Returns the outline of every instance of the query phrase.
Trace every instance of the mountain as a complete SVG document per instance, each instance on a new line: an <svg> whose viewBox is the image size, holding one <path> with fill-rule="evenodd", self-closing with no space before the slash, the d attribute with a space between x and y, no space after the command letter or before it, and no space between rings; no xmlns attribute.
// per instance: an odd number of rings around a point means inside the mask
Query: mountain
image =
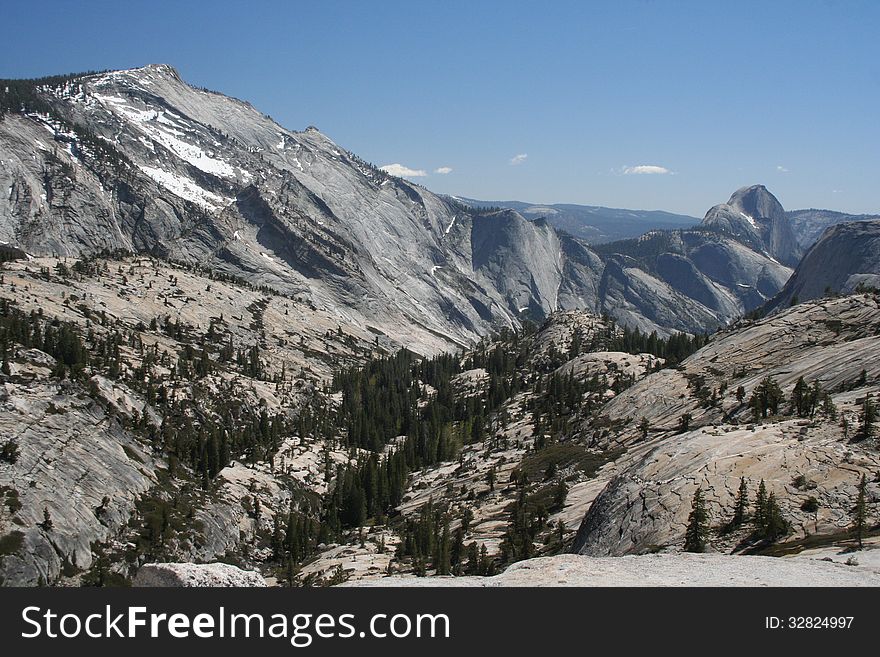
<svg viewBox="0 0 880 657"><path fill-rule="evenodd" d="M761 184L738 189L726 203L715 206L709 210L703 220L702 225L733 236L739 241L758 251L776 259L784 265L791 267L796 265L802 253L789 219L779 201Z"/></svg>
<svg viewBox="0 0 880 657"><path fill-rule="evenodd" d="M81 257L103 252L147 253L167 260L196 265L284 293L423 354L466 345L497 329L518 327L525 318L540 321L556 310L579 309L608 314L631 326L662 334L710 331L761 304L779 290L790 272L756 245L719 230L703 240L704 263L686 261L695 246L676 247L659 262L627 257L626 248L601 251L555 229L547 219L528 220L516 211L473 208L383 172L343 149L313 127L297 133L283 128L245 102L185 84L170 65L151 65L141 69L0 83L3 117L0 121L0 186L8 190L0 199L0 240L32 255ZM681 233L687 243L695 233Z"/></svg>
<svg viewBox="0 0 880 657"><path fill-rule="evenodd" d="M790 211L786 213L790 221L799 244L804 252L818 240L827 227L841 223L846 223L855 221L880 220L880 215L853 215L829 210L813 209Z"/></svg>
<svg viewBox="0 0 880 657"><path fill-rule="evenodd" d="M499 257L487 249L506 240L484 242L484 252L475 252L472 243L475 216L422 188L389 176L347 152L313 127L299 133L286 130L244 102L186 85L171 66L153 65L139 69L37 81L3 81L5 115L0 126L0 155L4 162L0 183L8 192L0 201L0 238L35 255L85 256L102 250L147 253L186 263L197 263L304 299L318 308L332 309L348 322L371 327L423 352L470 342L497 327L518 325L520 307L534 306L542 317L551 312L555 293L531 288L532 279L562 286L563 254L555 253L555 265L524 251L516 265L522 276L499 291L482 267ZM498 231L512 230L520 239L530 234L544 248L558 248L551 233L514 214L498 220ZM479 219L484 229L495 225L489 213Z"/></svg>
<svg viewBox="0 0 880 657"><path fill-rule="evenodd" d="M701 222L695 217L658 210L634 210L572 204L539 204L520 201L485 201L450 195L452 200L473 208L509 208L532 220L543 218L556 228L591 244L600 244L631 239L656 230L689 229ZM778 201L761 185L738 190L727 203L715 206L703 220L704 225L715 225L739 236L754 247L765 249L760 227L751 225L746 217L762 217L765 212L773 215L781 232L787 232L781 220ZM840 223L880 219L878 215L854 215L829 210L806 209L783 211L798 246L794 253L804 254L827 227ZM796 264L796 260L789 260L789 264Z"/></svg>
<svg viewBox="0 0 880 657"><path fill-rule="evenodd" d="M649 318L657 327L675 321L668 313L678 313L680 322L718 328L763 304L780 290L793 271L767 254L753 249L735 237L710 227L699 227L691 230L653 231L635 239L593 246L606 263L602 294L614 300L607 305L617 308L614 316L624 322L644 329L651 325L637 317Z"/></svg>
<svg viewBox="0 0 880 657"><path fill-rule="evenodd" d="M699 222L698 218L656 210L633 210L571 204L537 204L518 201L481 201L463 197L453 196L454 200L474 208L507 208L515 210L525 217L532 220L544 218L555 228L563 231L590 244L597 244L637 237L652 230L683 228L691 227Z"/></svg>
<svg viewBox="0 0 880 657"><path fill-rule="evenodd" d="M859 287L877 288L880 284L880 220L863 220L854 222L835 224L825 230L821 237L808 251L780 293L768 303L766 310L771 311L780 309L797 302L820 298L829 294L847 294Z"/></svg>
<svg viewBox="0 0 880 657"><path fill-rule="evenodd" d="M637 238L593 245L512 209L473 208L377 170L315 129L288 131L244 102L185 84L169 65L0 84L0 318L0 585L125 584L147 563L229 561L262 572L269 583L332 584L391 573L490 575L512 562L569 551L600 555L680 549L694 489L702 483L713 518L727 519L740 476L754 489L764 478L783 518L771 539L740 526L710 533L711 548L723 552L758 550L812 533L832 544L848 524L857 478L880 468L873 429L864 420L878 391L879 300L870 292L801 304L758 322L737 319L777 295L791 274L791 228L779 202L761 186L741 189L694 228L651 231ZM800 280L818 279L829 262L846 287L872 280L875 221L831 227L799 265Z"/></svg>

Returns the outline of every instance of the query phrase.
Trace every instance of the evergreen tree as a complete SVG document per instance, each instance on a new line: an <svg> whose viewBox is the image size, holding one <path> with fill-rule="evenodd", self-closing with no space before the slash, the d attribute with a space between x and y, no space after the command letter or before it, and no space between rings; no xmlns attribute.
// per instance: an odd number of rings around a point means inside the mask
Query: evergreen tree
<svg viewBox="0 0 880 657"><path fill-rule="evenodd" d="M492 575L494 571L494 567L492 559L488 556L488 551L485 545L481 543L479 555L479 575L486 576Z"/></svg>
<svg viewBox="0 0 880 657"><path fill-rule="evenodd" d="M866 504L866 490L867 484L865 475L863 474L859 483L857 499L853 512L853 517L852 530L856 537L860 550L863 546L863 537L865 533L867 525Z"/></svg>
<svg viewBox="0 0 880 657"><path fill-rule="evenodd" d="M767 499L766 512L765 511L766 521L763 536L766 540L774 541L788 532L789 528L789 524L785 519L777 502L775 494L771 492Z"/></svg>
<svg viewBox="0 0 880 657"><path fill-rule="evenodd" d="M742 476L736 498L733 518L731 524L735 527L741 526L744 523L749 504L748 497L748 491L746 482L744 477Z"/></svg>
<svg viewBox="0 0 880 657"><path fill-rule="evenodd" d="M872 436L877 417L877 413L876 406L870 395L866 395L860 416L859 437L863 438L868 438Z"/></svg>
<svg viewBox="0 0 880 657"><path fill-rule="evenodd" d="M692 509L688 519L688 525L686 530L684 551L691 552L701 553L705 551L707 545L709 533L709 517L703 497L701 488L698 487L694 495L692 503Z"/></svg>
<svg viewBox="0 0 880 657"><path fill-rule="evenodd" d="M754 512L752 520L755 533L759 534L764 532L766 525L767 495L766 485L763 478L759 485L754 506Z"/></svg>
<svg viewBox="0 0 880 657"><path fill-rule="evenodd" d="M446 518L443 527L442 533L439 541L438 554L436 561L435 568L438 575L447 575L451 574L451 540L448 517Z"/></svg>
<svg viewBox="0 0 880 657"><path fill-rule="evenodd" d="M791 412L797 413L798 416L803 417L809 415L810 405L810 390L803 377L804 376L800 376L797 381L793 389L790 402Z"/></svg>
<svg viewBox="0 0 880 657"><path fill-rule="evenodd" d="M835 421L838 416L837 408L830 394L826 392L822 398L823 402L822 409L823 414L827 416L830 420Z"/></svg>
<svg viewBox="0 0 880 657"><path fill-rule="evenodd" d="M777 382L773 378L768 376L756 387L750 399L750 404L755 419L765 418L769 415L777 415L779 408L779 404L783 401L784 397L783 393Z"/></svg>
<svg viewBox="0 0 880 657"><path fill-rule="evenodd" d="M41 527L47 532L53 530L53 523L50 512L49 513L48 507L44 507L44 519L42 523L41 522Z"/></svg>

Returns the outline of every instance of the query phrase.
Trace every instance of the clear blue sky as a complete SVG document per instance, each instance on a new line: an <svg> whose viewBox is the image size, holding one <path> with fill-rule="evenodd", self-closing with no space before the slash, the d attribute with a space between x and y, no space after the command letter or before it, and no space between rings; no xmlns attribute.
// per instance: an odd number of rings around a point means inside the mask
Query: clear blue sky
<svg viewBox="0 0 880 657"><path fill-rule="evenodd" d="M0 63L0 77L26 77L90 69L129 68L151 63L172 63L187 81L245 99L292 130L315 124L338 143L377 165L396 163L427 176L413 178L432 190L486 199L568 202L638 208L658 208L698 215L742 185L763 182L788 208L823 207L855 212L880 212L880 1L814 2L611 1L603 2L313 1L192 2L86 1L4 2Z"/></svg>

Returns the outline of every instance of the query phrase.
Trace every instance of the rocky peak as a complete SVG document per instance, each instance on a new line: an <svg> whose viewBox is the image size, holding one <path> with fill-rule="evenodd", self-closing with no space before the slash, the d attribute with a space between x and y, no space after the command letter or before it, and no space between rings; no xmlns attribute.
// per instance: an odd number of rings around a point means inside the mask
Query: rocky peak
<svg viewBox="0 0 880 657"><path fill-rule="evenodd" d="M734 192L727 203L716 205L707 212L702 225L733 236L743 243L776 259L783 264L791 266L796 265L802 253L783 207L775 196L767 190L765 186L760 184L740 188Z"/></svg>
<svg viewBox="0 0 880 657"><path fill-rule="evenodd" d="M765 186L760 184L741 188L732 194L728 202L729 206L752 217L759 223L784 217L785 212L781 204L775 196L767 190Z"/></svg>

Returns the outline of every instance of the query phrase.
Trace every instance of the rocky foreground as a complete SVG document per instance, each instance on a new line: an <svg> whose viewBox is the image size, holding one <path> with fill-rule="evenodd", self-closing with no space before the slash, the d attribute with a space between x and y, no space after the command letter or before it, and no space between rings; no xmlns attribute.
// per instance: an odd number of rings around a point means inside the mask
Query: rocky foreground
<svg viewBox="0 0 880 657"><path fill-rule="evenodd" d="M791 587L847 587L880 586L880 569L872 566L849 565L816 559L798 558L793 559L753 556L734 556L715 554L659 554L598 558L567 554L531 559L516 563L500 574L492 577L394 577L348 582L342 586L391 587L518 587L541 586L620 587Z"/></svg>
<svg viewBox="0 0 880 657"><path fill-rule="evenodd" d="M265 581L259 573L252 571L247 571L228 564L220 563L204 564L182 563L157 563L143 565L133 582L134 587L265 587Z"/></svg>

